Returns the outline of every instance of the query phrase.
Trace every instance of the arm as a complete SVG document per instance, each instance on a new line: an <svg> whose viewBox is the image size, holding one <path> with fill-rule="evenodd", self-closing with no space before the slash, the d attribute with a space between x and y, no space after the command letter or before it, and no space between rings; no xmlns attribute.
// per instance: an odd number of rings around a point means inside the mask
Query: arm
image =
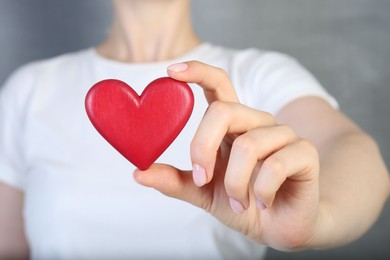
<svg viewBox="0 0 390 260"><path fill-rule="evenodd" d="M29 254L29 248L24 233L24 225L22 212L23 210L23 193L18 190L7 185L0 181L0 259L27 259Z"/></svg>
<svg viewBox="0 0 390 260"><path fill-rule="evenodd" d="M241 233L251 240L281 250L294 250L306 248L323 248L342 245L355 239L371 226L377 217L389 195L389 178L385 166L373 141L350 121L320 98L304 97L290 103L275 117L267 113L253 109L239 103L229 79L222 70L197 62L189 62L172 68L168 73L172 77L178 80L196 83L201 86L210 105L201 122L191 144L191 157L193 164L193 171L183 171L168 165L156 164L146 171L135 170L134 177L139 183L156 189L169 196L184 200L204 209L225 225Z"/></svg>
<svg viewBox="0 0 390 260"><path fill-rule="evenodd" d="M326 213L327 221L320 224L328 223L327 225L318 227L321 235L313 242L313 246L335 246L349 242L361 236L376 220L389 196L390 189L389 176L376 144L372 139L341 113L332 108L328 103L319 98L307 97L292 102L279 112L276 118L278 122L292 127L299 136L312 142L316 147L320 156L320 205Z"/></svg>

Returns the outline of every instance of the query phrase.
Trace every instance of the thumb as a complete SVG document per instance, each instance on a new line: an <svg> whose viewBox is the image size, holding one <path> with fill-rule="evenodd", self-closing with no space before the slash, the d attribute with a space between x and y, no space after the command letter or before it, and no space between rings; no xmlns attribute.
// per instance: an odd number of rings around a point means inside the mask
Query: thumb
<svg viewBox="0 0 390 260"><path fill-rule="evenodd" d="M165 195L174 198L188 202L200 208L207 209L210 202L210 198L205 191L205 188L199 187L194 184L191 171L183 171L169 165L163 164L153 164L151 167L144 171L137 169L134 172L134 178L136 182L144 186L153 188L159 191Z"/></svg>

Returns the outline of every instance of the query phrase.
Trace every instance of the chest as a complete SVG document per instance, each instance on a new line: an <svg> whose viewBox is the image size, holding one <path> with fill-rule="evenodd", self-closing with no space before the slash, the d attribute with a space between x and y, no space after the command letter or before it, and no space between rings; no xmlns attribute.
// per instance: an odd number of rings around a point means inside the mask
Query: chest
<svg viewBox="0 0 390 260"><path fill-rule="evenodd" d="M24 150L27 178L25 206L26 231L32 251L36 256L49 255L73 256L97 252L104 254L137 254L145 251L152 240L156 244L156 248L162 248L165 243L180 243L180 237L193 233L194 225L189 223L198 216L204 214L198 209L179 201L167 198L155 191L138 185L132 179L133 165L126 160L99 135L88 120L84 108L84 96L82 91L71 94L64 94L56 97L54 92L47 94L48 103L43 99L32 103L25 121ZM191 168L189 145L207 105L204 100L202 92L194 91L196 102L194 112L184 130L158 161L171 164L184 169Z"/></svg>

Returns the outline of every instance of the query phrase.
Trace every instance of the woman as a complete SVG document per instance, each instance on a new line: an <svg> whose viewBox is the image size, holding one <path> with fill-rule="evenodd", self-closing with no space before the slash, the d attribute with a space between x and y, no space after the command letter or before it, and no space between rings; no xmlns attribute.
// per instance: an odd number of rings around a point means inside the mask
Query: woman
<svg viewBox="0 0 390 260"><path fill-rule="evenodd" d="M373 224L389 195L389 181L388 174L374 141L334 107L338 105L299 64L285 55L255 50L235 51L202 42L193 31L190 21L190 2L182 0L161 1L114 0L115 16L111 32L107 39L95 49L90 49L27 65L12 75L2 90L0 106L0 256L43 258L228 258L237 259L262 257L265 245L282 250L334 247L347 243L359 237ZM83 104L86 92L97 81L108 78L116 78L127 82L139 92L152 80L163 75L166 69L170 77L193 84L196 105L189 123L178 138L159 160L162 164L155 164L146 171L137 170L110 147L95 131L85 115ZM128 181L128 174L133 170L136 183ZM160 195L156 190L177 200L173 200ZM193 166L192 172L180 170Z"/></svg>

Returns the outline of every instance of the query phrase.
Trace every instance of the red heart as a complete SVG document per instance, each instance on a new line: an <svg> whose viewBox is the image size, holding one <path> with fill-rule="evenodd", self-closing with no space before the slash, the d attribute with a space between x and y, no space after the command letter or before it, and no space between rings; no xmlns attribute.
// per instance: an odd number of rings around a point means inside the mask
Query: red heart
<svg viewBox="0 0 390 260"><path fill-rule="evenodd" d="M85 105L88 116L94 126L101 135L120 153L137 167L142 170L146 169L165 151L178 135L184 127L188 120L192 112L194 101L193 93L190 88L186 83L178 81L166 77L157 79L152 82L148 85L140 96L129 86L122 81L110 79L101 81L95 84L89 91L86 96Z"/></svg>

